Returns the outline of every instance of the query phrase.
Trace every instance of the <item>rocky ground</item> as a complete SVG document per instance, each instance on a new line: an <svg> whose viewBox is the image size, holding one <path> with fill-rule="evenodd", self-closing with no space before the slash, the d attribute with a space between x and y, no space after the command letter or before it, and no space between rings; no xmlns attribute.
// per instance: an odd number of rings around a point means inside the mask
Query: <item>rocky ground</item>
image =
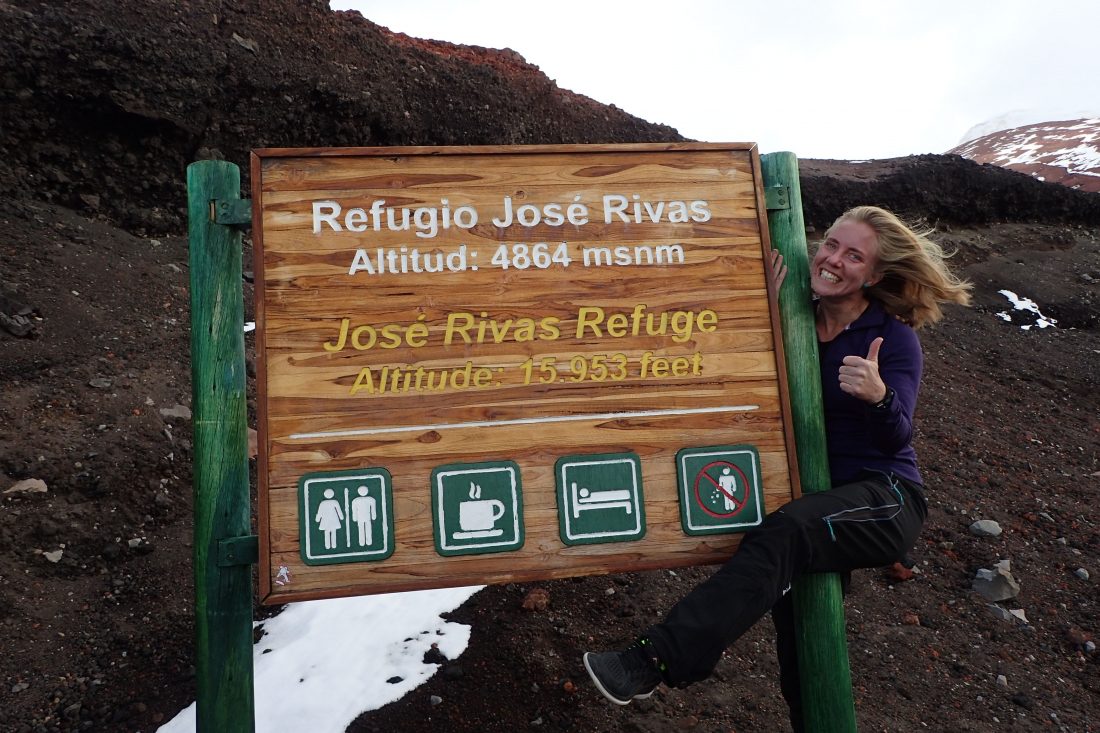
<svg viewBox="0 0 1100 733"><path fill-rule="evenodd" d="M261 3L79 0L71 3L0 2L0 420L0 731L152 731L194 699L191 607L189 326L183 168L196 157L224 157L245 166L249 147L270 146L652 141L679 139L675 132L562 90L514 53L454 47L395 36L350 13L330 13L324 3L288 0ZM927 362L917 428L932 514L915 551L916 574L902 582L880 570L857 573L847 604L849 648L861 731L1100 731L1100 659L1093 641L1100 630L1100 409L1100 195L1076 192L948 155L888 161L802 161L803 193L812 236L848 205L879 202L933 225L975 287L975 306L951 309L943 323L922 333ZM784 731L767 620L733 646L711 681L619 709L604 702L583 679L580 651L625 643L709 571L699 568L486 588L452 615L474 629L469 649L428 683L394 704L361 715L350 731ZM976 574L1004 560L1020 591L994 608L971 588ZM1033 299L1057 327L1033 329L1000 290ZM979 537L970 528L977 519L997 522L1000 535ZM523 605L537 587L547 603ZM246 313L251 313L251 284L245 281Z"/></svg>

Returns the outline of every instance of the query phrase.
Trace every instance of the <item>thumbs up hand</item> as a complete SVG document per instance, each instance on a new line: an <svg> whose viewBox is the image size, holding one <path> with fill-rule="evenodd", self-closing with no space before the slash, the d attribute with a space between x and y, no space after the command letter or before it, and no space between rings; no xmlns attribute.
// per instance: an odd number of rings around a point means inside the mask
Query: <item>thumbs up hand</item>
<svg viewBox="0 0 1100 733"><path fill-rule="evenodd" d="M851 355L845 357L839 370L839 385L842 391L870 404L874 404L884 399L887 393L887 389L879 374L878 358L880 349L884 339L879 337L872 341L865 359L859 356Z"/></svg>

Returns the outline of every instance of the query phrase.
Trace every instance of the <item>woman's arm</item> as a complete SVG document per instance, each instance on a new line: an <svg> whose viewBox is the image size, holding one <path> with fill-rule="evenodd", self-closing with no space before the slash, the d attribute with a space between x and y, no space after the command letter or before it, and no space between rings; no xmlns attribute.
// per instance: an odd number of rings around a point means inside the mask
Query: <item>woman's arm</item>
<svg viewBox="0 0 1100 733"><path fill-rule="evenodd" d="M923 356L918 339L912 330L906 327L897 329L883 343L877 357L877 373L883 387L882 398L872 401L869 394L864 400L866 418L870 425L870 433L874 446L885 453L895 453L909 445L913 436L913 419L923 366Z"/></svg>

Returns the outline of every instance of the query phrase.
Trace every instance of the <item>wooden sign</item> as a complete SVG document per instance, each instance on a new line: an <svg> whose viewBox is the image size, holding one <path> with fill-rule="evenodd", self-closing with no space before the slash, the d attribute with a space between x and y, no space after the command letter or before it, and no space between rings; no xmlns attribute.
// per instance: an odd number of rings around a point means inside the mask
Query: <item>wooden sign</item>
<svg viewBox="0 0 1100 733"><path fill-rule="evenodd" d="M265 602L540 579L718 562L728 557L745 531L798 492L776 308L764 262L769 248L757 149L749 144L644 144L583 146L257 150L252 160L259 412L260 585Z"/></svg>

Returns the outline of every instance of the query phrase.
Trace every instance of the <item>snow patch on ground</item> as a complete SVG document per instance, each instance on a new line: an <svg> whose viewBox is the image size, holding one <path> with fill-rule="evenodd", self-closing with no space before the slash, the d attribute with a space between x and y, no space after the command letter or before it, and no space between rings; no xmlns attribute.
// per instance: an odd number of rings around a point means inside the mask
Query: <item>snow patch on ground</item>
<svg viewBox="0 0 1100 733"><path fill-rule="evenodd" d="M1029 298L1017 296L1012 290L999 290L999 294L1004 295L1012 304L1015 314L1011 314L1006 311L998 312L997 317L1013 324L1023 319L1024 323L1019 327L1023 330L1029 330L1034 326L1041 328L1054 327L1057 321L1042 314L1037 304Z"/></svg>
<svg viewBox="0 0 1100 733"><path fill-rule="evenodd" d="M471 632L468 626L443 620L439 615L455 609L481 588L470 587L293 603L276 616L259 623L265 633L254 648L255 729L257 733L281 733L287 731L307 731L311 733L340 733L360 714L399 699L434 675L440 665L424 662L424 656L434 645L447 659L455 659L467 648ZM160 729L158 733L193 733L196 728L196 707L193 703Z"/></svg>

